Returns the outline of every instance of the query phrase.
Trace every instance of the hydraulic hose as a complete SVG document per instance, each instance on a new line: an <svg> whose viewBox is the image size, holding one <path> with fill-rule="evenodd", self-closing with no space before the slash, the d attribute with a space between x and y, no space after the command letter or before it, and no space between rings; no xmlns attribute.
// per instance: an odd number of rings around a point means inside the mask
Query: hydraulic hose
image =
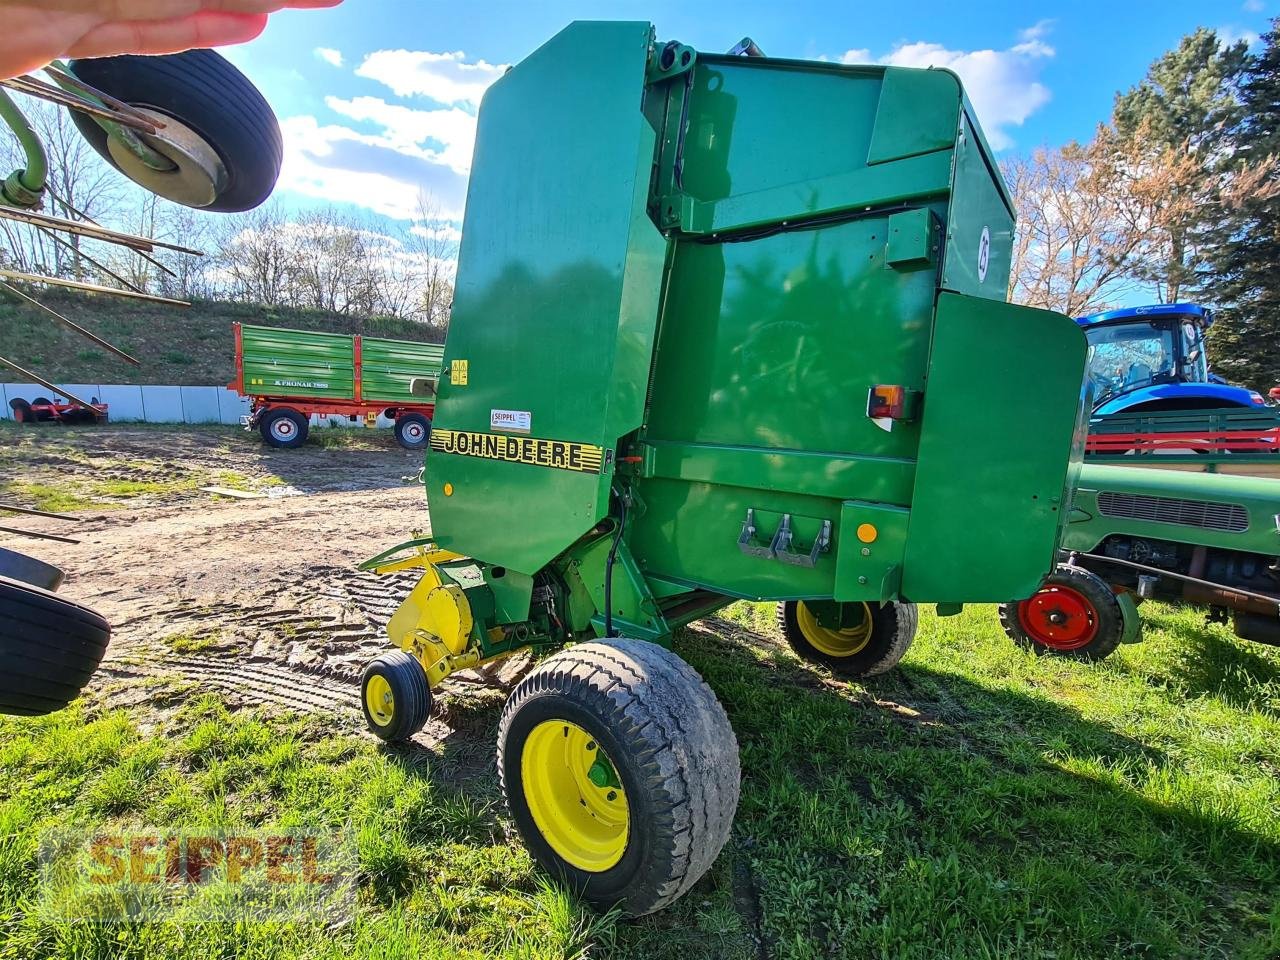
<svg viewBox="0 0 1280 960"><path fill-rule="evenodd" d="M610 638L616 636L613 626L612 597L612 576L617 554L624 532L626 520L626 504L624 498L620 493L617 498L619 507L619 517L617 530L606 561L604 588L605 622L605 637Z"/></svg>

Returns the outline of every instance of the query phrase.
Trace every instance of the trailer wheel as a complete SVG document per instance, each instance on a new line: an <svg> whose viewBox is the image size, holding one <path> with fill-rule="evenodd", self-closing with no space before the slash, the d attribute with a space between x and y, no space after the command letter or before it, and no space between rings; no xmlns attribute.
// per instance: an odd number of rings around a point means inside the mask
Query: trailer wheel
<svg viewBox="0 0 1280 960"><path fill-rule="evenodd" d="M431 421L423 415L415 413L402 414L396 418L394 426L395 437L401 446L407 449L420 449L426 446L430 437Z"/></svg>
<svg viewBox="0 0 1280 960"><path fill-rule="evenodd" d="M778 604L776 617L778 625L792 649L802 660L820 664L845 677L864 678L885 673L898 664L914 640L918 627L918 608L913 603L862 603L863 619L856 627L837 629L822 626L812 609L802 601L788 601Z"/></svg>
<svg viewBox="0 0 1280 960"><path fill-rule="evenodd" d="M30 716L43 715L62 709L78 697L100 664L109 642L110 628L106 621L93 610L43 589L0 576L0 713Z"/></svg>
<svg viewBox="0 0 1280 960"><path fill-rule="evenodd" d="M1050 655L1086 661L1099 661L1111 654L1122 641L1124 633L1124 617L1120 604L1111 588L1101 577L1081 567L1060 565L1033 596L1025 600L999 605L1001 626L1014 642L1041 655Z"/></svg>
<svg viewBox="0 0 1280 960"><path fill-rule="evenodd" d="M498 765L502 789L515 824L537 862L598 907L619 906L624 914L637 917L657 910L683 895L710 867L728 838L738 799L740 773L737 743L723 708L698 674L675 654L648 641L616 640L579 644L548 658L515 688L504 709L498 732Z"/></svg>
<svg viewBox="0 0 1280 960"><path fill-rule="evenodd" d="M422 729L429 717L433 699L425 673L420 663L411 655L403 651L395 651L379 656L366 667L362 681L362 707L369 730L385 741L394 742L406 740Z"/></svg>
<svg viewBox="0 0 1280 960"><path fill-rule="evenodd" d="M288 449L299 447L306 441L309 431L308 419L296 411L282 408L268 411L260 420L259 429L264 440L273 447Z"/></svg>
<svg viewBox="0 0 1280 960"><path fill-rule="evenodd" d="M278 180L283 153L280 125L266 100L248 79L226 59L213 51L199 49L168 56L118 56L73 61L70 68L79 79L145 112L154 114L166 126L154 136L142 135L142 139L175 164L172 171L158 172L144 165L88 115L72 111L74 121L81 134L108 163L146 189L171 201L214 212L241 212L255 208L267 199Z"/></svg>

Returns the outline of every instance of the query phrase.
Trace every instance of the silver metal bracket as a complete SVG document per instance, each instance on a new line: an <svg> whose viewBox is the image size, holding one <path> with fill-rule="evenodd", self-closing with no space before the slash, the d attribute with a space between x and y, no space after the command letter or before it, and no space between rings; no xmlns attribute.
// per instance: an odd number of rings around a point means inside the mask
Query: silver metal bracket
<svg viewBox="0 0 1280 960"><path fill-rule="evenodd" d="M791 527L791 515L785 513L770 546L770 551L779 561L797 566L814 567L820 554L830 549L832 526L831 521L824 519L820 532L808 554L792 551L793 535Z"/></svg>
<svg viewBox="0 0 1280 960"><path fill-rule="evenodd" d="M744 554L764 559L772 559L774 555L771 545L762 544L755 539L757 531L754 509L748 508L746 518L744 522L738 543L739 548Z"/></svg>

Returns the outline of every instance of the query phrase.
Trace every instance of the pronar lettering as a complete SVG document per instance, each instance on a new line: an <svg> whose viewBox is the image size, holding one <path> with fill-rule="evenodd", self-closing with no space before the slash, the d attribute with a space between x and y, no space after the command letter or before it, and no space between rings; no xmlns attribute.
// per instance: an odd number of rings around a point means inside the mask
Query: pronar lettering
<svg viewBox="0 0 1280 960"><path fill-rule="evenodd" d="M273 381L273 386L312 389L328 389L330 385L328 382L289 380L282 380L278 379Z"/></svg>
<svg viewBox="0 0 1280 960"><path fill-rule="evenodd" d="M603 462L603 448L594 445L526 437L516 437L478 432L434 430L431 437L431 449L436 452L510 462L516 462L583 473L599 474Z"/></svg>

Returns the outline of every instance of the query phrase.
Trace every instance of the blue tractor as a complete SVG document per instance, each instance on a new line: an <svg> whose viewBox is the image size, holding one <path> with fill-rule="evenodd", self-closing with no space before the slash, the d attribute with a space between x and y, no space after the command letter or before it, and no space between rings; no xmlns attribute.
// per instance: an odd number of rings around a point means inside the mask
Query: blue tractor
<svg viewBox="0 0 1280 960"><path fill-rule="evenodd" d="M1119 309L1076 319L1086 334L1090 348L1089 372L1094 394L1093 418L1160 410L1199 410L1265 406L1265 400L1258 392L1229 384L1208 370L1204 336L1214 319L1211 311L1195 304L1168 304Z"/></svg>

